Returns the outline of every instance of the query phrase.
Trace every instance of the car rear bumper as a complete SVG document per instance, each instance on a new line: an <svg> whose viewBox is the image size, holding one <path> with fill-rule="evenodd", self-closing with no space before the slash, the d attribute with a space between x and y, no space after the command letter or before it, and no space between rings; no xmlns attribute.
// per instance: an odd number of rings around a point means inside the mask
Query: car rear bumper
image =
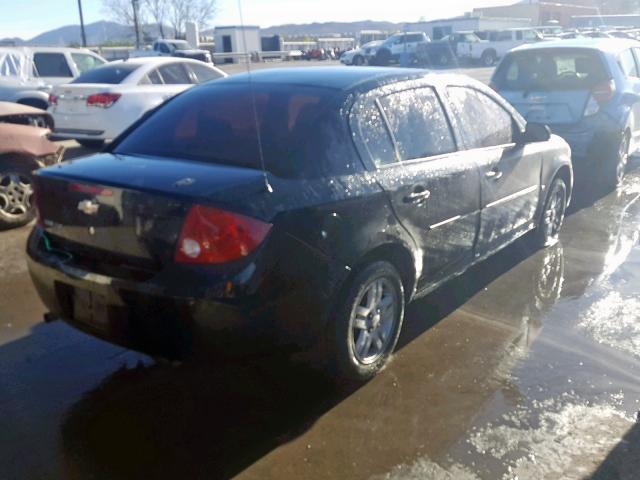
<svg viewBox="0 0 640 480"><path fill-rule="evenodd" d="M252 315L232 300L190 296L177 296L171 293L171 288L153 282L126 280L95 273L70 264L63 252L48 252L38 247L40 240L35 229L29 240L27 251L27 263L32 280L51 317L60 319L78 329L107 341L149 354L177 358L224 349L230 344L242 344L238 340L254 343L271 339L273 332L265 328L266 322Z"/></svg>

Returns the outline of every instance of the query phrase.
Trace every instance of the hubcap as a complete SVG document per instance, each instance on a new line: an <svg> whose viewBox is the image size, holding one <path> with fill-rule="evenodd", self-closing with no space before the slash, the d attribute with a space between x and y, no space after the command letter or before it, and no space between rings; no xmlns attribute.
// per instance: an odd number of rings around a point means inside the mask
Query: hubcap
<svg viewBox="0 0 640 480"><path fill-rule="evenodd" d="M544 215L544 230L546 243L550 244L556 241L563 223L566 205L566 193L559 183L556 183L553 190L550 195Z"/></svg>
<svg viewBox="0 0 640 480"><path fill-rule="evenodd" d="M626 135L622 140L620 144L618 155L618 162L616 166L616 179L618 184L621 183L624 177L628 160L629 139Z"/></svg>
<svg viewBox="0 0 640 480"><path fill-rule="evenodd" d="M4 214L17 217L27 214L31 208L31 202L33 191L30 178L26 175L14 172L0 173L0 209Z"/></svg>
<svg viewBox="0 0 640 480"><path fill-rule="evenodd" d="M398 304L397 292L390 281L385 278L379 278L370 283L364 290L357 302L350 319L350 339L353 352L357 360L363 364L370 364L376 361L385 353L393 334L396 321Z"/></svg>

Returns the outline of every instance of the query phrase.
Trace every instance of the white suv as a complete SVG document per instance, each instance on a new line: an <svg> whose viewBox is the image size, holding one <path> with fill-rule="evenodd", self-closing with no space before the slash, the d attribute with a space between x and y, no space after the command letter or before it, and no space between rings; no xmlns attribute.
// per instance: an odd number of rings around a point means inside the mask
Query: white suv
<svg viewBox="0 0 640 480"><path fill-rule="evenodd" d="M82 73L104 64L106 60L87 49L48 47L1 47L0 52L0 100L20 103L43 109L48 108L48 97L51 86L68 83Z"/></svg>
<svg viewBox="0 0 640 480"><path fill-rule="evenodd" d="M393 63L400 62L403 55L407 56L408 61L414 59L418 50L418 46L430 42L430 38L423 32L408 32L395 34L385 40L377 49L376 54L371 63L378 65L385 66Z"/></svg>

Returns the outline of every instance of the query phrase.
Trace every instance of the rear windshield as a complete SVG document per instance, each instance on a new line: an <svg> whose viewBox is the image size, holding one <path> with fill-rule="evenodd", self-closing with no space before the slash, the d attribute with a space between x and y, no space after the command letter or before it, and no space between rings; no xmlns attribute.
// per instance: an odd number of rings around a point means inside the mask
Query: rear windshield
<svg viewBox="0 0 640 480"><path fill-rule="evenodd" d="M114 84L119 84L131 74L135 70L140 67L140 64L128 63L119 63L115 64L107 65L90 70L79 76L74 81L70 82L76 84L91 83Z"/></svg>
<svg viewBox="0 0 640 480"><path fill-rule="evenodd" d="M323 140L331 129L330 110L326 105L333 91L328 89L295 86L254 84L253 94L249 84L199 86L173 99L134 130L115 147L114 153L151 156L162 158L180 158L248 168L260 168L260 155L257 132L259 130L266 169L276 174L288 177L301 175L313 158L318 158L330 140Z"/></svg>
<svg viewBox="0 0 640 480"><path fill-rule="evenodd" d="M499 90L536 90L540 91L555 90L576 90L591 89L595 84L608 80L608 74L599 52L582 49L540 49L513 53L507 56L500 66L494 78L493 82Z"/></svg>

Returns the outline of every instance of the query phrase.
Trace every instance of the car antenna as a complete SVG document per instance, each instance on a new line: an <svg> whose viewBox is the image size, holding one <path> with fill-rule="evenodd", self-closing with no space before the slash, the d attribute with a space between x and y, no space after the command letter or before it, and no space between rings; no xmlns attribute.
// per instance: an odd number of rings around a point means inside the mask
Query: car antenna
<svg viewBox="0 0 640 480"><path fill-rule="evenodd" d="M265 187L268 193L273 193L273 189L269 181L266 169L261 137L260 128L256 103L256 99L255 90L252 77L251 62L251 58L245 58L247 69L247 74L250 87L253 115L255 124L258 146L259 159L264 181ZM238 7L240 19L244 49L248 51L246 33L242 10L242 0L238 0Z"/></svg>

